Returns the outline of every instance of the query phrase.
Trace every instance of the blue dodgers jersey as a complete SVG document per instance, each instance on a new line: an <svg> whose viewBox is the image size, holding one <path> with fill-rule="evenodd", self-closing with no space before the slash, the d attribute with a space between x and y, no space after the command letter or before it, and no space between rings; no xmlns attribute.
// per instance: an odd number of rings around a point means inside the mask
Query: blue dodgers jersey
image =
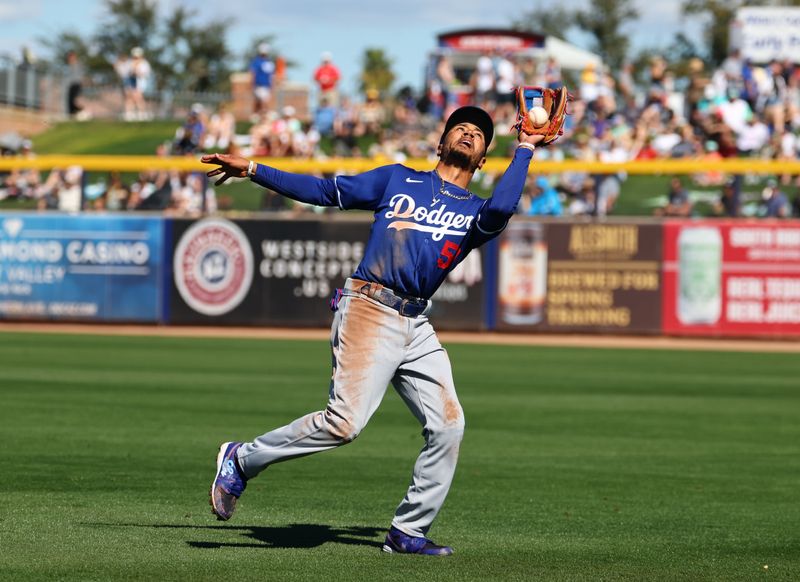
<svg viewBox="0 0 800 582"><path fill-rule="evenodd" d="M476 224L480 211L487 201L445 181L445 191L452 195L440 194L441 180L436 172L419 172L401 165L390 165L354 176L340 176L336 178L337 197L340 208L374 210L374 220L366 246L364 256L353 276L360 279L381 284L395 291L422 298L430 298L452 269L460 263L470 251L499 234L483 232Z"/></svg>

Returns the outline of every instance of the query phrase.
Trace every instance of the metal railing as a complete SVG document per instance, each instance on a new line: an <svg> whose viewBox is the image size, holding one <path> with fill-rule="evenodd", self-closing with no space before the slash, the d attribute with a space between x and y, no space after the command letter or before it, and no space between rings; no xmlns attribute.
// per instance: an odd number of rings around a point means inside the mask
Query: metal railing
<svg viewBox="0 0 800 582"><path fill-rule="evenodd" d="M43 81L49 74L31 65L18 64L7 58L0 57L0 104L2 104L29 109L42 110L44 101L42 93Z"/></svg>
<svg viewBox="0 0 800 582"><path fill-rule="evenodd" d="M61 72L31 65L20 64L8 57L0 56L0 104L59 116L67 114L66 92L66 80ZM152 119L171 119L182 117L193 104L199 103L210 111L216 110L220 103L230 100L230 93L159 90L147 93L146 98ZM84 83L81 94L84 107L96 118L121 118L124 112L124 102L121 85Z"/></svg>

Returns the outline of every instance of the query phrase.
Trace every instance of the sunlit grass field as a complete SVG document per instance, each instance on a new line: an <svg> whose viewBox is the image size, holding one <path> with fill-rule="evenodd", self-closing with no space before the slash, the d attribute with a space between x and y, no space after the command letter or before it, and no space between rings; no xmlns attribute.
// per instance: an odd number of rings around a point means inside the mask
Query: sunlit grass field
<svg viewBox="0 0 800 582"><path fill-rule="evenodd" d="M0 482L4 498L0 511L0 579L14 580L520 580L797 580L800 576L800 364L796 354L740 353L464 345L447 345L468 424L452 491L430 535L435 541L455 546L451 558L386 555L379 550L394 509L404 494L421 441L420 427L391 388L372 422L355 442L337 450L273 466L249 484L232 521L216 522L206 503L217 447L224 440L245 440L324 406L331 363L325 341L86 336L0 333Z"/></svg>

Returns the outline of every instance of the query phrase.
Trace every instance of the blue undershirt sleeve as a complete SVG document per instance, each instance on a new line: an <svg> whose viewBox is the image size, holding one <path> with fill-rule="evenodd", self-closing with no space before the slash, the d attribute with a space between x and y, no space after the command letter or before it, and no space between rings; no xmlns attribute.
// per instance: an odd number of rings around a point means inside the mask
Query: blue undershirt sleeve
<svg viewBox="0 0 800 582"><path fill-rule="evenodd" d="M527 148L517 148L511 163L499 180L491 196L486 202L481 210L476 223L479 230L485 234L496 234L503 230L511 216L515 213L522 194L533 152Z"/></svg>
<svg viewBox="0 0 800 582"><path fill-rule="evenodd" d="M277 192L282 195L294 200L318 206L338 206L335 183L333 179L324 179L307 175L284 172L262 164L258 164L252 180L259 185Z"/></svg>
<svg viewBox="0 0 800 582"><path fill-rule="evenodd" d="M286 197L309 204L320 206L338 206L341 210L353 209L376 210L384 194L390 178L396 166L385 166L352 176L338 176L333 179L324 179L306 175L285 172L258 163L253 181L262 186L273 190Z"/></svg>

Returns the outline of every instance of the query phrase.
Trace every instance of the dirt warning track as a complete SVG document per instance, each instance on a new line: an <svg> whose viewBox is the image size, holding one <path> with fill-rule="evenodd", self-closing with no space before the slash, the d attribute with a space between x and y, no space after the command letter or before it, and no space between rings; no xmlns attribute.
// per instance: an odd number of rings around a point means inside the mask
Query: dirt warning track
<svg viewBox="0 0 800 582"><path fill-rule="evenodd" d="M640 336L576 335L554 334L503 334L487 332L439 332L439 337L443 344L458 343L595 348L661 349L722 351L800 353L800 340L774 340L686 338ZM328 329L301 329L279 328L169 326L69 324L1 322L0 333L8 332L111 335L120 336L205 337L304 340L328 340L330 333Z"/></svg>

